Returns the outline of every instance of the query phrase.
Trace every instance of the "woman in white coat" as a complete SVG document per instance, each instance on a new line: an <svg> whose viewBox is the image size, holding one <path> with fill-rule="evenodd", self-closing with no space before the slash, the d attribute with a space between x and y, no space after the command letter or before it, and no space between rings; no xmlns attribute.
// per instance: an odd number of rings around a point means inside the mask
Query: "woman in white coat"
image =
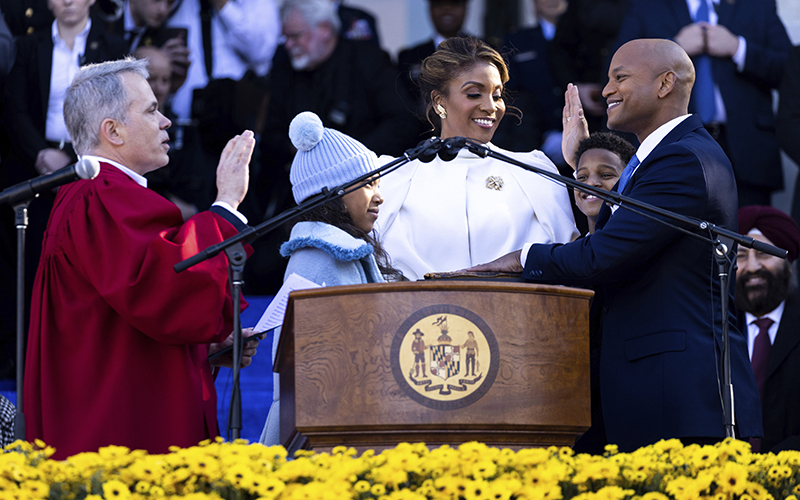
<svg viewBox="0 0 800 500"><path fill-rule="evenodd" d="M381 188L386 198L377 227L383 247L391 257L392 265L411 280L422 279L426 273L457 270L493 260L528 243L562 243L570 241L579 235L575 225L566 188L544 177L498 160L479 157L463 148L451 162L437 157L430 164L416 160L382 178ZM508 79L508 71L500 53L475 37L453 37L442 42L436 52L423 61L419 82L431 124L440 130L442 138L467 137L522 162L556 173L555 165L540 151L516 153L503 150L489 143L505 113L504 86Z"/></svg>

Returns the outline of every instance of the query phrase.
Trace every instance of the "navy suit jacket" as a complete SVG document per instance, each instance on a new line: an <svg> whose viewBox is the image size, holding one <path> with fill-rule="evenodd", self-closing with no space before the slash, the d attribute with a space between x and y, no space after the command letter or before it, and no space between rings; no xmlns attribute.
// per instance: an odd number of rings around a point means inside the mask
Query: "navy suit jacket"
<svg viewBox="0 0 800 500"><path fill-rule="evenodd" d="M718 270L709 244L621 207L613 216L605 205L598 218L607 221L601 229L583 239L563 245L533 245L528 253L523 277L539 282L583 286L602 286L604 294L600 378L602 406L608 440L627 452L663 438L699 437L724 438L725 432L720 392L722 378L721 329ZM699 218L734 231L737 227L737 198L731 165L717 143L710 137L697 116L690 116L673 129L644 160L622 193L643 202L687 216ZM757 389L748 358L745 338L736 327L736 319L732 312L729 317L736 424L738 432L744 437L761 435L761 419ZM727 298L733 311L733 282Z"/></svg>
<svg viewBox="0 0 800 500"><path fill-rule="evenodd" d="M787 297L783 313L774 342L769 352L762 404L762 414L764 426L764 437L761 443L762 452L770 451L775 452L788 449L800 450L800 398L798 398L798 387L800 387L800 294L796 289ZM745 316L742 312L739 319L740 329L744 332L748 331Z"/></svg>
<svg viewBox="0 0 800 500"><path fill-rule="evenodd" d="M726 111L729 149L737 181L773 190L783 188L783 177L776 135L771 90L779 86L785 62L791 48L791 43L784 26L777 14L775 0L742 0L734 2L723 0L716 7L719 25L724 26L735 35L744 37L746 41L746 55L743 71L739 72L731 59L712 58L712 67L715 83L719 88ZM681 28L693 22L685 0L633 0L618 35L616 47L636 38L658 38L673 39ZM694 109L692 101L690 111Z"/></svg>

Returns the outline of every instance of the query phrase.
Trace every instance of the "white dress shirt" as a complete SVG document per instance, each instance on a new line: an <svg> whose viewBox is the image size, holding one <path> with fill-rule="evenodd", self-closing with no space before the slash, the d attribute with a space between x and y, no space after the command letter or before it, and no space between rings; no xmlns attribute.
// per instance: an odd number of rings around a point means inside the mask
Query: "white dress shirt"
<svg viewBox="0 0 800 500"><path fill-rule="evenodd" d="M774 310L763 316L759 317L755 316L749 312L745 314L747 326L747 333L748 351L750 359L752 359L755 338L759 333L759 328L755 323L755 321L761 318L769 318L773 320L772 324L769 328L768 333L771 345L774 343L785 306L785 301L782 301Z"/></svg>
<svg viewBox="0 0 800 500"><path fill-rule="evenodd" d="M48 105L46 122L45 137L48 141L59 142L71 142L64 120L63 109L65 93L79 69L81 59L85 51L86 43L91 26L91 19L88 19L83 30L76 36L71 50L59 34L57 21L53 21L51 31L54 45L50 77L50 92L48 98Z"/></svg>

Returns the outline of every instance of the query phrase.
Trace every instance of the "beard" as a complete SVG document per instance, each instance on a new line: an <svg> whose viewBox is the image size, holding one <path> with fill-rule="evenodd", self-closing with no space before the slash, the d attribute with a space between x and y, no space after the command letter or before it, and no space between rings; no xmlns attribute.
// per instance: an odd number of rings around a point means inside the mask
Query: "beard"
<svg viewBox="0 0 800 500"><path fill-rule="evenodd" d="M297 54L290 53L290 61L292 68L296 71L305 71L310 65L311 59L308 54L296 53Z"/></svg>
<svg viewBox="0 0 800 500"><path fill-rule="evenodd" d="M790 264L786 260L781 270L774 274L764 269L754 272L748 272L737 276L735 291L735 304L738 309L752 314L756 316L762 316L772 311L783 301L787 298L790 288L792 272ZM745 283L752 277L759 277L765 280L764 284L749 287Z"/></svg>

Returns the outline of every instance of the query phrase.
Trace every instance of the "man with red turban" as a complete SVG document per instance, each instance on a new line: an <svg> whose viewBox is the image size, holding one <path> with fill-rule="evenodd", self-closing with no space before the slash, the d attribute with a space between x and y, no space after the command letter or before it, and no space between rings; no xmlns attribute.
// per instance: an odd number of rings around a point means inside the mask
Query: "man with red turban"
<svg viewBox="0 0 800 500"><path fill-rule="evenodd" d="M797 225L790 216L777 209L767 206L746 206L738 210L738 227L740 233L788 251L786 260L740 246L737 253L738 271L736 277L735 299L739 314L739 328L748 336L748 348L761 399L764 439L751 439L754 451L766 452L787 449L800 449L800 400L797 389L800 384L800 295L793 277L793 263L800 251L800 236Z"/></svg>

